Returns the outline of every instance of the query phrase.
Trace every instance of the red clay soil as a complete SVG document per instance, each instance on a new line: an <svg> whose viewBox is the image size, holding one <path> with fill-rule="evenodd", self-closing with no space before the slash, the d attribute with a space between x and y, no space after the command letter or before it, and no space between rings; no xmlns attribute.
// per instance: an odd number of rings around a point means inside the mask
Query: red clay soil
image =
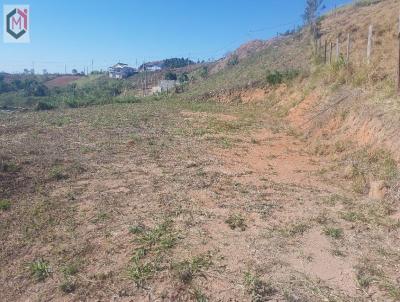
<svg viewBox="0 0 400 302"><path fill-rule="evenodd" d="M61 76L46 82L46 86L50 88L57 87L64 87L73 82L81 78L81 76L69 75L64 75L66 76Z"/></svg>

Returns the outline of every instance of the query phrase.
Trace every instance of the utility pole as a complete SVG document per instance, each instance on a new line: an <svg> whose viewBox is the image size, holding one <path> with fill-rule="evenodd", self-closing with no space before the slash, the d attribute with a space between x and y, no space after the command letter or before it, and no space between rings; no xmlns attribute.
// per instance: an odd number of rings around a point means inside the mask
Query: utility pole
<svg viewBox="0 0 400 302"><path fill-rule="evenodd" d="M147 91L147 69L145 65L145 95Z"/></svg>
<svg viewBox="0 0 400 302"><path fill-rule="evenodd" d="M371 24L369 27L368 37L367 54L367 63L370 64L371 59L372 43L373 26Z"/></svg>
<svg viewBox="0 0 400 302"><path fill-rule="evenodd" d="M143 96L145 96L146 86L147 86L146 79L147 81L146 74L147 71L146 70L145 60L143 62L143 66L142 64L143 68L144 75L143 82Z"/></svg>
<svg viewBox="0 0 400 302"><path fill-rule="evenodd" d="M94 62L92 58L91 65L91 72L93 72L93 70Z"/></svg>
<svg viewBox="0 0 400 302"><path fill-rule="evenodd" d="M64 69L65 67L64 74L67 74L67 65L65 63Z"/></svg>

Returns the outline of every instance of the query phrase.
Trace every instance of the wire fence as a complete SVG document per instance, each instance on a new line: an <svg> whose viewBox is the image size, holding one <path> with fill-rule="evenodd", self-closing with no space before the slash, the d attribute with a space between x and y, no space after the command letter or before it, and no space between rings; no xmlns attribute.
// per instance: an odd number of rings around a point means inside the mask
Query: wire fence
<svg viewBox="0 0 400 302"><path fill-rule="evenodd" d="M315 46L317 56L322 59L324 64L332 64L341 61L348 65L359 66L365 65L381 72L386 72L388 76L396 79L396 86L397 92L400 96L400 14L398 18L395 22L396 26L394 36L388 36L391 38L380 39L381 30L376 30L374 24L370 24L365 30L365 41L359 45L354 44L355 40L351 32L337 34L336 38L328 37L318 39Z"/></svg>

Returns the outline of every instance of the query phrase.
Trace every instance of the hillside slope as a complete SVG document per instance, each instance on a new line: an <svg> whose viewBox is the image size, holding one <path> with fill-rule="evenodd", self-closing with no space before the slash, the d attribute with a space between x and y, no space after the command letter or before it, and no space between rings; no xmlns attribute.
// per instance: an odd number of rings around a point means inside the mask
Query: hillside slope
<svg viewBox="0 0 400 302"><path fill-rule="evenodd" d="M351 301L400 301L400 170L398 164L400 107L390 60L379 60L376 46L370 65L352 55L350 64L334 57L331 64L324 64L320 55L314 56L307 30L294 35L245 45L236 52L240 60L228 65L229 58L220 61L221 65L206 65L191 73L192 82L184 87L185 93L172 93L137 99L129 95L136 83L140 89L140 78L118 81L103 76L81 78L73 88L74 102L51 110L0 113L0 301L202 301L286 301L290 302ZM342 8L322 18L322 42L327 38L334 39L342 29L334 24L340 22L349 29L363 21L364 25L353 32L355 46L360 45L359 54L363 57L366 26L373 22L385 38L393 36L396 21L390 21L399 2L370 0ZM385 47L385 55L390 56L397 47L393 38Z"/></svg>
<svg viewBox="0 0 400 302"><path fill-rule="evenodd" d="M318 141L321 135L339 140L352 140L362 145L370 145L389 149L400 159L400 139L395 135L399 132L400 106L396 91L396 65L398 54L398 42L397 35L399 2L395 0L367 1L363 0L353 3L321 17L321 35L317 55L313 49L310 38L306 29L287 37L276 38L263 45L263 49L239 60L238 64L233 66L226 65L215 73L211 73L206 80L193 84L186 97L199 100L213 100L225 102L241 102L264 101L274 108L277 114L287 119L299 130L315 136L313 141ZM297 77L272 83L269 75L277 70L281 72L296 71ZM373 37L372 56L368 65L366 56L368 31L369 25L373 25ZM351 38L350 63L346 64L348 32ZM327 46L327 57L328 63L324 64L324 45L326 40ZM336 43L339 38L339 59L336 55ZM332 56L330 53L330 45L332 41Z"/></svg>

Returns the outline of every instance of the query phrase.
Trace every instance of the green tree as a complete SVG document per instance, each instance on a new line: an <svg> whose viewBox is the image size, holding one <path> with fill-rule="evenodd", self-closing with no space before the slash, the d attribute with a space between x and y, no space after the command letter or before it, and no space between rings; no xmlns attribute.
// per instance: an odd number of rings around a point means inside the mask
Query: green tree
<svg viewBox="0 0 400 302"><path fill-rule="evenodd" d="M188 58L171 58L169 59L165 59L163 62L163 67L166 68L179 68L194 64L196 63Z"/></svg>
<svg viewBox="0 0 400 302"><path fill-rule="evenodd" d="M165 80L177 80L177 76L176 73L169 72L165 74Z"/></svg>
<svg viewBox="0 0 400 302"><path fill-rule="evenodd" d="M228 66L234 66L238 64L239 62L239 58L237 54L232 54L228 60Z"/></svg>
<svg viewBox="0 0 400 302"><path fill-rule="evenodd" d="M189 81L189 78L187 73L183 73L179 75L178 80L180 83L184 83Z"/></svg>
<svg viewBox="0 0 400 302"><path fill-rule="evenodd" d="M319 18L320 10L324 8L323 4L323 0L306 0L306 7L303 16L302 16L305 23L305 25L310 26L310 30L313 38L314 40L318 39L319 35L318 16Z"/></svg>
<svg viewBox="0 0 400 302"><path fill-rule="evenodd" d="M201 78L206 79L208 76L208 68L207 66L203 66L200 70L199 74Z"/></svg>

